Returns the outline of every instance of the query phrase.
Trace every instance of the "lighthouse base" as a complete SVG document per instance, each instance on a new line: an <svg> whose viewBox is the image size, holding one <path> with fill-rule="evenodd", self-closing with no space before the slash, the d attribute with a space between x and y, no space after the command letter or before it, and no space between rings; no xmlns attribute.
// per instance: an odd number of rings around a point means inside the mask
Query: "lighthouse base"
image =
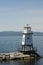
<svg viewBox="0 0 43 65"><path fill-rule="evenodd" d="M29 51L21 51L23 50L19 51L24 54L27 54L33 57L34 55L34 57L38 57L41 58L41 56L33 50Z"/></svg>
<svg viewBox="0 0 43 65"><path fill-rule="evenodd" d="M34 51L25 51L21 50L20 52L24 53L25 54L34 54L36 52Z"/></svg>

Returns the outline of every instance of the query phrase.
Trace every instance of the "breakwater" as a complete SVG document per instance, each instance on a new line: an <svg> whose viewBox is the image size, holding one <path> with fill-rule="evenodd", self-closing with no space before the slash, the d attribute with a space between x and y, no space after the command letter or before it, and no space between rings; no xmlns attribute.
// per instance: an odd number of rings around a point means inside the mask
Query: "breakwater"
<svg viewBox="0 0 43 65"><path fill-rule="evenodd" d="M35 55L32 55L24 54L20 52L13 52L9 53L0 53L0 61L11 60L16 60L20 59L21 61L21 59L26 60L24 59L28 59L32 58L30 59L39 58Z"/></svg>

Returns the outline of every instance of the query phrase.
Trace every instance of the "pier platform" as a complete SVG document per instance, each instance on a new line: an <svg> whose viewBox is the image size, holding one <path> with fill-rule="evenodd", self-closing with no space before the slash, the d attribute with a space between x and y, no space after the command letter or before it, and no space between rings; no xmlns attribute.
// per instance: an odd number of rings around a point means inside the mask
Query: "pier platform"
<svg viewBox="0 0 43 65"><path fill-rule="evenodd" d="M0 53L0 61L7 60L13 60L24 59L22 60L27 59L31 59L29 58L33 59L37 57L36 55L32 55L24 54L20 52L13 52L9 53Z"/></svg>

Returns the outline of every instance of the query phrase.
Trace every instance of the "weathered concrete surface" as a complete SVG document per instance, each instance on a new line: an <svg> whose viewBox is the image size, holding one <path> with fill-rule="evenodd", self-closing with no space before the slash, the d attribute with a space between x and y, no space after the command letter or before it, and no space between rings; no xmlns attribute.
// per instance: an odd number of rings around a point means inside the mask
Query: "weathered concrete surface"
<svg viewBox="0 0 43 65"><path fill-rule="evenodd" d="M38 57L36 55L32 55L24 54L20 52L12 52L10 53L0 53L0 61L5 60L12 60L23 59L31 59L29 58L33 59Z"/></svg>

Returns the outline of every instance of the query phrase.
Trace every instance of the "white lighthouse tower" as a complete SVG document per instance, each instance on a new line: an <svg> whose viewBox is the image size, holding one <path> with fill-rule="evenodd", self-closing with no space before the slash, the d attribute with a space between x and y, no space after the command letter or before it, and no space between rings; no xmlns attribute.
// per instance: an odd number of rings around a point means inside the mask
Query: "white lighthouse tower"
<svg viewBox="0 0 43 65"><path fill-rule="evenodd" d="M28 23L26 27L24 27L24 30L22 40L22 48L21 52L27 53L31 53L33 51L33 47L32 34L31 27L28 26Z"/></svg>

